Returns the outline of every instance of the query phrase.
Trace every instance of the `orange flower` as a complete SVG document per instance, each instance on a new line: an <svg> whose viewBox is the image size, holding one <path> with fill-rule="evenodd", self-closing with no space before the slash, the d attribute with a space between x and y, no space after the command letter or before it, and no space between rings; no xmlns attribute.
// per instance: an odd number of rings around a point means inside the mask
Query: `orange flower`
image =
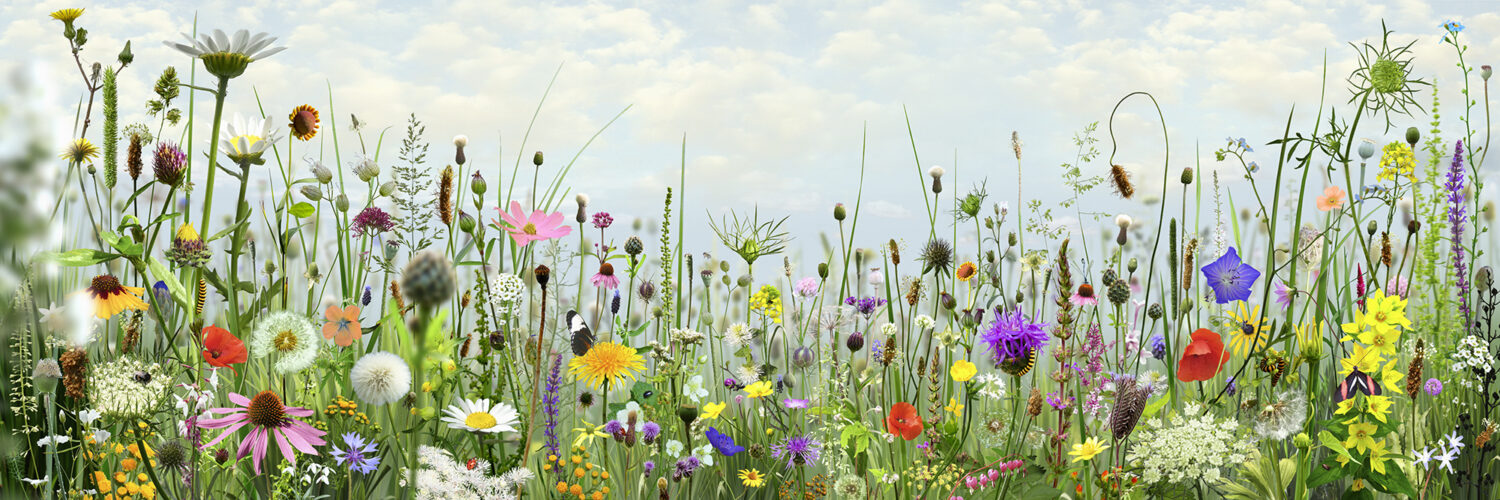
<svg viewBox="0 0 1500 500"><path fill-rule="evenodd" d="M1228 361L1229 353L1225 351L1221 335L1208 329L1199 329L1191 334L1192 341L1184 350L1177 369L1177 378L1184 382L1208 380L1216 376L1222 366Z"/></svg>
<svg viewBox="0 0 1500 500"><path fill-rule="evenodd" d="M336 306L331 306L324 312L328 322L323 325L322 331L325 339L333 339L338 346L348 347L363 334L359 323L360 307L353 305L341 309Z"/></svg>
<svg viewBox="0 0 1500 500"><path fill-rule="evenodd" d="M1339 186L1328 186L1324 191L1324 194L1316 199L1317 208L1321 211L1329 211L1341 207L1345 200L1346 194Z"/></svg>
<svg viewBox="0 0 1500 500"><path fill-rule="evenodd" d="M886 421L888 432L899 436L908 441L917 438L923 430L923 421L916 408L909 403L899 402L893 405L887 416Z"/></svg>
<svg viewBox="0 0 1500 500"><path fill-rule="evenodd" d="M216 367L229 367L233 369L231 365L247 362L247 351L244 343L230 332L216 326L210 325L203 328L203 344L204 348L202 354L205 362Z"/></svg>

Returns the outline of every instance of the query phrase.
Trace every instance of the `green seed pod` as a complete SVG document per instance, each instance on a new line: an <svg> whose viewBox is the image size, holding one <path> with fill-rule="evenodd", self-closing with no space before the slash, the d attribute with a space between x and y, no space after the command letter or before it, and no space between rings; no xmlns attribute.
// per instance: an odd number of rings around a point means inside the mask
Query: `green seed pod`
<svg viewBox="0 0 1500 500"><path fill-rule="evenodd" d="M843 203L837 203L834 208L834 212L833 212L835 220L842 222L846 217L846 209Z"/></svg>

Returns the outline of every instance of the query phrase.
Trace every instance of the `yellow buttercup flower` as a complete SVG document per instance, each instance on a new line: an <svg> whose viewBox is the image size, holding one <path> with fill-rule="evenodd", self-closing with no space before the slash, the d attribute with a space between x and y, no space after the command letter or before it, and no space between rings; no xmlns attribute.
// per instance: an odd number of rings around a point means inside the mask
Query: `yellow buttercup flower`
<svg viewBox="0 0 1500 500"><path fill-rule="evenodd" d="M1110 446L1102 444L1095 438L1090 436L1085 442L1073 445L1069 455L1076 457L1070 462L1086 461L1090 460L1102 452Z"/></svg>
<svg viewBox="0 0 1500 500"><path fill-rule="evenodd" d="M579 378L595 388L617 387L626 377L635 380L634 371L644 369L644 359L632 348L606 341L597 343L582 356L575 357L569 361L569 374Z"/></svg>
<svg viewBox="0 0 1500 500"><path fill-rule="evenodd" d="M955 415L955 417L962 415L962 411L965 405L958 403L956 399L950 398L948 405L945 408L945 410Z"/></svg>
<svg viewBox="0 0 1500 500"><path fill-rule="evenodd" d="M1383 439L1371 444L1369 450L1369 460L1372 470L1379 474L1385 474L1386 470L1384 462L1386 461L1386 441Z"/></svg>
<svg viewBox="0 0 1500 500"><path fill-rule="evenodd" d="M745 387L744 390L749 398L757 398L770 395L774 392L771 382L766 381L759 381Z"/></svg>
<svg viewBox="0 0 1500 500"><path fill-rule="evenodd" d="M700 418L705 419L717 419L727 406L727 403L719 403L708 403L704 405L700 414Z"/></svg>
<svg viewBox="0 0 1500 500"><path fill-rule="evenodd" d="M1381 422L1387 422L1387 416L1390 412L1390 408L1393 404L1390 397L1382 395L1376 395L1365 397L1368 407L1368 412Z"/></svg>
<svg viewBox="0 0 1500 500"><path fill-rule="evenodd" d="M977 368L975 364L963 359L959 359L953 363L950 369L950 375L955 382L966 382L973 378L977 372Z"/></svg>

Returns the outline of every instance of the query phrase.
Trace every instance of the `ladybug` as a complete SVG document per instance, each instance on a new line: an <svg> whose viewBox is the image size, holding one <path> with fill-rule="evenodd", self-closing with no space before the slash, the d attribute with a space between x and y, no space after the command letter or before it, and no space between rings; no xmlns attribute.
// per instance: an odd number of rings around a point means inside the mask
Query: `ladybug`
<svg viewBox="0 0 1500 500"><path fill-rule="evenodd" d="M478 460L475 458L469 458L466 464L468 470L475 470L478 466Z"/></svg>

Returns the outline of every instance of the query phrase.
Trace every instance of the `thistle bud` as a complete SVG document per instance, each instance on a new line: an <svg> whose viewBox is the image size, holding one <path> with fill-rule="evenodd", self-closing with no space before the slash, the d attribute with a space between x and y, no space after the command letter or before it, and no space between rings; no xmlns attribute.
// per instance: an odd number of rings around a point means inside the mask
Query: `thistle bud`
<svg viewBox="0 0 1500 500"><path fill-rule="evenodd" d="M829 267L827 263L818 263L818 274L820 278L826 280L828 276L829 272Z"/></svg>
<svg viewBox="0 0 1500 500"><path fill-rule="evenodd" d="M1484 81L1487 81L1491 77L1492 73L1492 69L1490 65L1481 65L1481 76Z"/></svg>
<svg viewBox="0 0 1500 500"><path fill-rule="evenodd" d="M468 139L465 135L459 135L454 137L453 143L456 149L455 158L455 164L462 165L466 163L466 157L464 151L465 146L467 145Z"/></svg>
<svg viewBox="0 0 1500 500"><path fill-rule="evenodd" d="M544 160L543 153L542 151L536 151L533 157L533 164L538 167L542 165Z"/></svg>
<svg viewBox="0 0 1500 500"><path fill-rule="evenodd" d="M638 236L630 236L626 241L623 247L626 253L631 256L635 256L640 255L643 251L643 242Z"/></svg>
<svg viewBox="0 0 1500 500"><path fill-rule="evenodd" d="M929 169L928 174L932 179L931 189L933 193L937 194L942 192L942 188L941 179L945 172L945 170L940 166L934 166Z"/></svg>
<svg viewBox="0 0 1500 500"><path fill-rule="evenodd" d="M793 366L800 369L806 368L812 365L814 361L814 353L810 348L803 346L805 347L800 347L793 352L792 359Z"/></svg>
<svg viewBox="0 0 1500 500"><path fill-rule="evenodd" d="M846 338L846 346L851 353L857 352L863 348L865 342L863 334L859 332L855 332Z"/></svg>
<svg viewBox="0 0 1500 500"><path fill-rule="evenodd" d="M943 308L947 310L951 311L957 306L956 299L952 295L947 292L942 292L940 295L940 303Z"/></svg>
<svg viewBox="0 0 1500 500"><path fill-rule="evenodd" d="M834 208L834 212L833 212L835 220L842 222L846 217L846 209L843 203L837 203Z"/></svg>
<svg viewBox="0 0 1500 500"><path fill-rule="evenodd" d="M487 184L478 171L475 171L471 178L471 191L478 196L483 196L487 190Z"/></svg>
<svg viewBox="0 0 1500 500"><path fill-rule="evenodd" d="M1127 268L1128 272L1133 273L1138 269L1138 258L1131 258L1127 264Z"/></svg>
<svg viewBox="0 0 1500 500"><path fill-rule="evenodd" d="M1188 185L1192 183L1194 179L1194 170L1190 167L1185 167L1180 176L1180 182L1185 185Z"/></svg>

